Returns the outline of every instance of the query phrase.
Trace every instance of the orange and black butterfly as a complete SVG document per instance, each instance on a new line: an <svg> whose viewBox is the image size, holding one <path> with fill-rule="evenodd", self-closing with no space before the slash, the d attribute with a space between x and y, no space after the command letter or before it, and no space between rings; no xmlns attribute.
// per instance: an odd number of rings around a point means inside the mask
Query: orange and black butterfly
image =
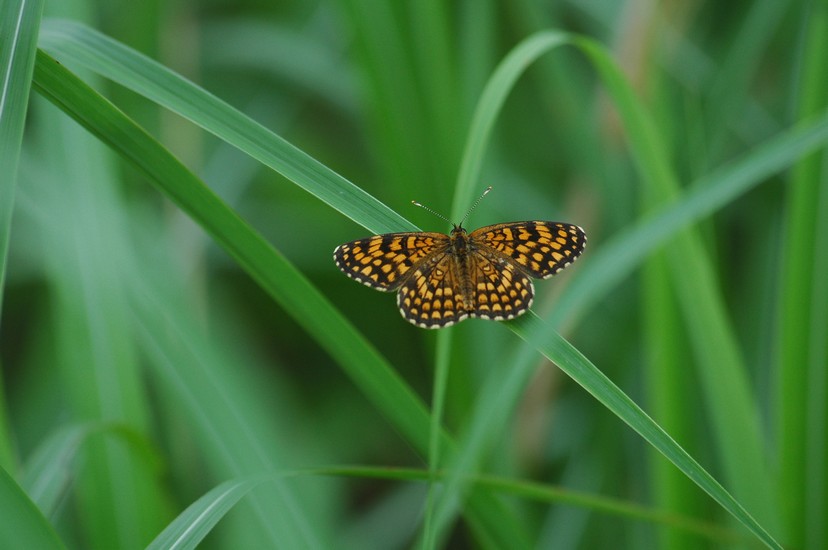
<svg viewBox="0 0 828 550"><path fill-rule="evenodd" d="M550 278L573 261L583 252L587 237L580 227L567 223L543 221L521 221L486 226L468 233L461 223L454 226L449 235L433 232L411 232L383 234L342 244L333 251L336 265L348 276L372 288L383 291L398 291L397 304L404 318L415 325L429 329L446 327L470 317L498 320L512 319L526 312L532 304L534 290L531 278Z"/></svg>

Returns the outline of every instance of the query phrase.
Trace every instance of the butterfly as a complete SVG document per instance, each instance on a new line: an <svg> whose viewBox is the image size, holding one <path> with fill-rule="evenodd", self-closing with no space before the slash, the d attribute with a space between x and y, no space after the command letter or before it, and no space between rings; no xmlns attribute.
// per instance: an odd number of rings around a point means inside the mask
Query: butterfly
<svg viewBox="0 0 828 550"><path fill-rule="evenodd" d="M580 227L567 223L543 221L519 221L485 226L468 233L462 224L452 224L453 228L448 235L435 232L409 232L382 234L342 244L335 249L333 257L337 267L349 277L380 291L397 291L397 304L403 317L408 321L422 328L433 329L450 326L467 318L502 320L512 319L526 312L531 306L534 294L532 278L548 279L574 261L583 252L587 237ZM489 187L471 209L489 192Z"/></svg>

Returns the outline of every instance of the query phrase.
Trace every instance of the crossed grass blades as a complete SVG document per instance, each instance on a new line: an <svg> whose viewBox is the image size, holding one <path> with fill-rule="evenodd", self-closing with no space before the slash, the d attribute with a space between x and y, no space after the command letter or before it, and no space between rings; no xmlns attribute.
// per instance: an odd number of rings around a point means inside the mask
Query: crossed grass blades
<svg viewBox="0 0 828 550"><path fill-rule="evenodd" d="M486 226L468 233L461 225L483 197L490 191L489 186L459 224L454 224L449 235L433 232L407 232L383 234L342 244L334 250L334 262L346 275L372 288L382 291L398 290L397 303L403 317L419 327L431 329L446 327L470 317L497 320L508 320L523 314L531 307L535 291L530 277L545 279L562 270L580 255L586 245L586 235L580 227L568 223L541 221L527 221L504 223ZM448 221L445 217L415 202L419 206Z"/></svg>

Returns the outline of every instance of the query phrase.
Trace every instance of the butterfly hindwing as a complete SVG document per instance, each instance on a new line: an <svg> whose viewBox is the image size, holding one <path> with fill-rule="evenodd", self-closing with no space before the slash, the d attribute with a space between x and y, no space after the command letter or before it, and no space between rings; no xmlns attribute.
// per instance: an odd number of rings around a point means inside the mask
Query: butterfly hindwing
<svg viewBox="0 0 828 550"><path fill-rule="evenodd" d="M456 263L451 253L435 254L435 255L424 260L403 283L399 289L397 301L401 313L407 321L424 328L441 328L458 322L468 317Z"/></svg>
<svg viewBox="0 0 828 550"><path fill-rule="evenodd" d="M471 286L473 290L474 306L472 316L492 320L505 320L515 318L528 310L532 303L534 291L531 279L509 260L493 255L484 249L476 252L471 258L473 266L470 270Z"/></svg>

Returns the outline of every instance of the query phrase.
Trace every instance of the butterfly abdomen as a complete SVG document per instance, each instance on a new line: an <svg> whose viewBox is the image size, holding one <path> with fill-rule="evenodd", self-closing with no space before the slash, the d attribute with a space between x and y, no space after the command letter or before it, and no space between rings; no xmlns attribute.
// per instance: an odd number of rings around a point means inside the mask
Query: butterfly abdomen
<svg viewBox="0 0 828 550"><path fill-rule="evenodd" d="M459 284L459 295L455 298L457 302L463 304L463 309L467 311L473 311L475 307L474 300L474 285L471 279L470 253L474 251L470 250L468 235L463 227L460 226L455 226L450 235L451 249L453 260L454 278Z"/></svg>

